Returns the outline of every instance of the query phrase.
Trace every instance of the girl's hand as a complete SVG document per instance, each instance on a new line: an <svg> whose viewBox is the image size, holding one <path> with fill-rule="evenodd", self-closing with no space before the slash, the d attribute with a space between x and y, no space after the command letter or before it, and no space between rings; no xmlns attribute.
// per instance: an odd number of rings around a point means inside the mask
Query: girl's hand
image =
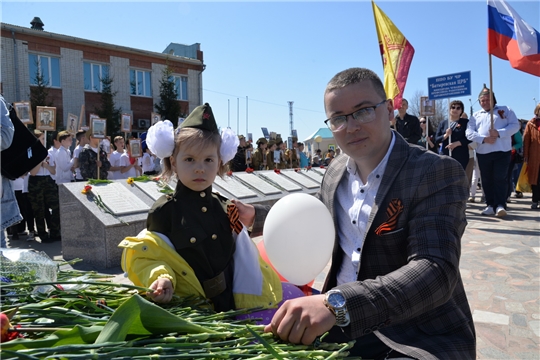
<svg viewBox="0 0 540 360"><path fill-rule="evenodd" d="M174 291L172 283L170 279L166 278L159 278L151 284L149 288L155 290L152 292L148 292L147 294L154 302L163 303L167 303L171 301Z"/></svg>
<svg viewBox="0 0 540 360"><path fill-rule="evenodd" d="M248 204L245 204L240 201L234 199L230 201L235 204L238 210L239 216L240 221L247 227L250 227L253 223L255 219L255 209L252 205Z"/></svg>

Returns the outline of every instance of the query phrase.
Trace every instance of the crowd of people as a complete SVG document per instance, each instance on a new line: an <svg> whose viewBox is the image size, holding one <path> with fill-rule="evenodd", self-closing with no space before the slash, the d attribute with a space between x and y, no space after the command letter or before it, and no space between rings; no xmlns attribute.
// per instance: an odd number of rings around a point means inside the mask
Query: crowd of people
<svg viewBox="0 0 540 360"><path fill-rule="evenodd" d="M373 71L363 68L351 68L338 73L329 81L324 92L326 122L343 156L331 149L324 157L316 151L311 163L329 166L316 197L328 208L336 226L331 266L320 294L288 296L287 283L280 283L278 275L264 262L249 237L260 235L270 207L227 199L212 191L213 181L233 166L235 170L296 168L310 163L296 137L288 150L281 139L258 138L255 151L242 137L220 135L209 104L198 106L176 130L168 120L152 125L164 131L149 131L148 147L142 142L146 157L134 158L130 155L130 143L119 137L114 139L115 152L107 152L90 133L82 131L76 134L78 145L71 157L71 135L64 131L56 133L48 157L22 178L22 194L28 186L27 197L33 215L23 214L29 231L35 225L42 242L61 240L58 213L58 184L89 179L120 179L139 174L156 172L154 152L162 167L165 180L175 175L178 181L174 194L163 195L149 211L146 229L136 236L126 238L118 245L123 248L122 266L134 284L153 289L147 295L156 302L169 303L174 295L204 295L215 310L220 311L251 307L272 307L274 312L264 329L285 341L308 345L327 332L325 341L342 343L356 340L350 355L377 359L476 358L476 337L474 323L459 270L461 238L466 226L465 212L474 171L468 177L466 170L474 168L474 153L477 159L486 206L482 214L504 217L509 194L511 167L519 162L518 151L523 147L523 161L527 166L533 194L533 209L538 209L540 161L540 103L521 137L519 122L511 109L497 104L493 93L485 85L479 95L480 109L467 120L460 101L451 102L449 118L432 135L426 123L407 113L408 103L404 100L395 117L393 102L387 98L382 81ZM11 185L2 179L2 229L17 222L17 213L10 210L22 196L4 195ZM2 150L9 146L11 129L2 105ZM36 130L35 136L44 142L44 134ZM442 157L432 151L440 145ZM6 212L11 220L3 222Z"/></svg>
<svg viewBox="0 0 540 360"><path fill-rule="evenodd" d="M47 158L26 174L14 180L10 181L22 220L18 223L7 227L7 234L14 240L18 240L22 236L26 235L27 241L31 241L38 237L42 243L61 241L58 185L63 183L85 181L89 179L104 179L115 180L138 176L143 174L150 175L157 174L160 170L159 160L151 153L143 140L142 144L143 156L135 158L131 156L129 138L126 144L122 136L114 137L114 150L110 147L104 146L104 142L110 140L94 137L90 131L80 130L75 135L75 147L71 153L74 140L72 134L66 131L52 132L52 143L49 149ZM45 146L45 133L39 130L33 130L34 136Z"/></svg>
<svg viewBox="0 0 540 360"><path fill-rule="evenodd" d="M486 207L481 211L481 215L503 217L508 213L507 203L511 201L511 194L519 198L524 196L516 187L521 168L524 161L529 163L529 182L533 187L538 185L537 159L533 153L533 162L525 154L525 131L530 146L537 140L535 130L535 119L521 125L511 108L497 104L494 94L485 85L478 97L482 109L474 113L469 120L464 110L464 104L457 99L449 103L449 119L441 121L436 130L426 118L419 119L415 116L407 113L408 103L404 98L397 115L390 122L390 127L400 134L407 142L420 146L438 154L450 156L459 162L465 171L470 186L468 202L476 202L477 191L481 187L483 196L480 201L486 203ZM539 209L538 196L533 196L531 209ZM493 125L491 119L491 110L493 110ZM534 115L537 117L537 108Z"/></svg>
<svg viewBox="0 0 540 360"><path fill-rule="evenodd" d="M255 143L257 147L254 151L252 144L246 140L243 135L239 135L239 145L235 156L228 164L230 170L234 172L243 171L249 168L253 170L267 170L284 169L328 166L335 156L339 155L340 149L335 149L330 148L324 155L320 149L316 150L313 156L305 151L305 144L297 141L296 137L292 137L292 148L287 148L287 144L279 137L273 139L259 138Z"/></svg>

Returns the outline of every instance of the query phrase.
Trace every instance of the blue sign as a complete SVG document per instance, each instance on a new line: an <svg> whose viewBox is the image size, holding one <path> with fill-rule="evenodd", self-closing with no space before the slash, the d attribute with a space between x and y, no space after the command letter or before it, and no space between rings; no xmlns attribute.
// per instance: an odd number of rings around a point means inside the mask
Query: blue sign
<svg viewBox="0 0 540 360"><path fill-rule="evenodd" d="M470 70L465 72L457 73L439 76L428 78L428 84L429 100L433 100L453 97L470 96L471 94L471 74Z"/></svg>

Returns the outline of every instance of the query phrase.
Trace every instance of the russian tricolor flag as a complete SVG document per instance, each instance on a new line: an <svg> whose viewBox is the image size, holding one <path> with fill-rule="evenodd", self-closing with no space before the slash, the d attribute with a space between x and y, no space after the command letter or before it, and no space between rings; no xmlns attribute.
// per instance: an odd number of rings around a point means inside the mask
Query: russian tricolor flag
<svg viewBox="0 0 540 360"><path fill-rule="evenodd" d="M488 53L505 60L509 60L512 67L519 70L535 75L540 77L540 33L524 21L522 19L512 7L503 0L487 0L488 8Z"/></svg>

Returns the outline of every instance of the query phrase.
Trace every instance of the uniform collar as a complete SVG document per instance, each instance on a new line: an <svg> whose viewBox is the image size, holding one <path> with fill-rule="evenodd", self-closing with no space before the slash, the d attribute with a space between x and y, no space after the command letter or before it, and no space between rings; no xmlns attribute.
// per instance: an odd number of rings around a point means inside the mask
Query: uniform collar
<svg viewBox="0 0 540 360"><path fill-rule="evenodd" d="M212 197L212 185L202 191L194 191L187 187L178 179L174 195L174 199L181 199L185 202L194 201L200 201L209 202Z"/></svg>

